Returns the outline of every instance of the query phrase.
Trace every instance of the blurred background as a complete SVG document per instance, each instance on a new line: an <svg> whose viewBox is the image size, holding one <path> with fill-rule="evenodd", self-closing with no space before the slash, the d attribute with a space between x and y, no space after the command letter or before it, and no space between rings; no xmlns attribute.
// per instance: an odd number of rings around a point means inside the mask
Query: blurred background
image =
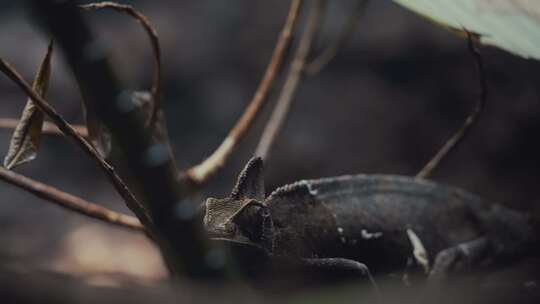
<svg viewBox="0 0 540 304"><path fill-rule="evenodd" d="M478 90L474 63L465 41L388 1L371 1L351 40L321 74L304 78L285 126L279 136L266 167L267 191L296 180L358 173L415 174L459 127L474 105ZM147 15L159 33L164 63L163 105L175 154L182 169L202 160L216 148L240 115L253 94L267 64L288 9L289 1L208 1L184 0L180 1L125 1ZM540 130L539 90L540 62L520 58L490 47L482 47L489 87L488 102L478 124L464 141L432 175L434 180L466 189L490 201L500 202L517 209L540 215L540 195L538 191L540 147L536 140ZM99 274L127 274L136 279L157 279L166 276L159 253L143 235L112 227L44 202L21 190L0 182L0 261L81 275L99 283ZM93 162L76 147L61 137L45 137L37 160L16 168L18 172L116 210L129 212ZM153 63L151 50L144 33L137 23L125 16L106 11L86 13L95 33L106 42L116 69L129 88L148 89L151 85ZM48 39L35 25L20 1L0 1L0 56L14 65L28 81L32 78L45 53ZM55 52L48 99L70 122L81 123L81 98L73 78L60 54ZM224 171L212 181L202 196L222 197L228 194L240 169L253 152L272 104L273 97L259 120ZM351 13L356 0L330 1L321 33L316 40L312 58L336 38ZM27 98L5 77L0 77L0 117L19 117ZM5 155L12 131L0 130L0 155Z"/></svg>

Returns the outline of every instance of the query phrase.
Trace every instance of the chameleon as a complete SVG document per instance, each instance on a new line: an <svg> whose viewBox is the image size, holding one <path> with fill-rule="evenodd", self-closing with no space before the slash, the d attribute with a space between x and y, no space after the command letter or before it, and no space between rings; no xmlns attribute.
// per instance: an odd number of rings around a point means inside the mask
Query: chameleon
<svg viewBox="0 0 540 304"><path fill-rule="evenodd" d="M372 281L371 274L398 273L407 269L423 269L427 277L443 276L462 267L471 267L512 261L521 256L538 254L540 225L538 220L532 216L510 209L499 204L489 203L474 195L461 189L411 177L395 175L351 175L300 181L280 187L266 197L263 176L263 161L259 158L252 158L241 172L230 195L223 199L208 198L202 206L204 215L203 223L206 231L211 239L231 242L257 251L272 260L294 260L308 267L352 273L356 276L368 276ZM243 259L242 263L255 263L247 259Z"/></svg>

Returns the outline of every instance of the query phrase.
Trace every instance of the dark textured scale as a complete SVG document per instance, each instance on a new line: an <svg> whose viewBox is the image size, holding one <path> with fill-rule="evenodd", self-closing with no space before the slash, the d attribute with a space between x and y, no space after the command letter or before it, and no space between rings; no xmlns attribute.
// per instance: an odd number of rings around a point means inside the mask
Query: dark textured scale
<svg viewBox="0 0 540 304"><path fill-rule="evenodd" d="M428 253L436 253L443 249L481 236L483 231L470 206L485 205L481 200L458 189L437 185L430 182L418 181L407 177L376 175L355 175L298 182L278 189L268 197L266 201L271 211L277 231L274 250L278 254L286 254L292 251L304 257L343 257L361 261L374 270L384 270L404 267L413 250L406 229L411 229L420 238Z"/></svg>
<svg viewBox="0 0 540 304"><path fill-rule="evenodd" d="M457 188L447 186L403 176L379 175L355 175L302 181L282 187L273 192L266 200L272 214L277 231L274 248L276 254L288 254L292 253L305 257L343 257L363 262L375 271L397 269L404 267L412 253L411 241L407 234L407 229L411 230L418 236L425 248L431 263L437 253L444 249L487 235L497 243L504 242L506 248L500 249L510 254L518 249L512 248L535 238L535 232L529 224L530 218L525 215L498 205L486 203L476 196Z"/></svg>

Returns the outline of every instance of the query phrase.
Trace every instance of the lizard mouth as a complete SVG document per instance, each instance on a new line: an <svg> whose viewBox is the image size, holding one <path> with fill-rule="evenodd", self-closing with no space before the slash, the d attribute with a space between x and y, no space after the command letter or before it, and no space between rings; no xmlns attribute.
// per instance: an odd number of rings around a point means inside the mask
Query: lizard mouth
<svg viewBox="0 0 540 304"><path fill-rule="evenodd" d="M244 255L248 252L255 253L259 255L269 256L269 253L267 249L252 241L246 238L233 239L222 237L211 237L210 242L235 254L242 253L240 254Z"/></svg>
<svg viewBox="0 0 540 304"><path fill-rule="evenodd" d="M216 237L210 237L210 241L213 241L225 243L233 245L243 246L244 245L253 246L261 249L265 249L264 248L248 239L249 238L242 237L233 239L225 237L218 237L214 236Z"/></svg>
<svg viewBox="0 0 540 304"><path fill-rule="evenodd" d="M248 237L241 233L237 233L238 228L234 225L229 224L226 224L215 227L211 230L207 230L207 234L208 238L212 241L225 242L233 244L249 245L257 247L262 248L260 245L254 242Z"/></svg>

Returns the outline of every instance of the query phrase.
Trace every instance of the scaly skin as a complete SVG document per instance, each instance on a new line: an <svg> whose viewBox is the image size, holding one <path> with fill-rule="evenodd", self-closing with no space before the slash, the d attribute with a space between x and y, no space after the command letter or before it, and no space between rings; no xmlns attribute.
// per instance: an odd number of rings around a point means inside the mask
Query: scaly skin
<svg viewBox="0 0 540 304"><path fill-rule="evenodd" d="M491 251L488 258L511 257L522 252L537 241L536 227L532 227L532 219L526 215L495 204L486 203L476 196L457 188L440 185L435 183L402 176L382 175L354 175L303 181L282 187L273 192L265 201L270 210L275 225L274 253L278 255L292 255L308 258L326 258L343 257L364 263L374 272L403 270L414 252L406 229L411 230L418 236L426 250L431 264L439 251L485 236L496 250Z"/></svg>
<svg viewBox="0 0 540 304"><path fill-rule="evenodd" d="M538 225L531 217L496 204L490 204L463 190L405 176L377 175L354 175L301 181L278 188L265 199L262 175L262 160L252 159L241 174L230 196L223 199L208 199L205 205L205 226L211 238L231 241L263 250L274 260L289 260L343 258L365 264L372 272L387 273L403 271L415 264L425 267L432 266L443 272L449 271L454 261L465 258L475 265L517 258L521 255L535 254L534 247L538 248ZM437 254L445 251L444 263L436 263ZM428 265L417 254L420 246ZM420 244L413 247L413 238Z"/></svg>

